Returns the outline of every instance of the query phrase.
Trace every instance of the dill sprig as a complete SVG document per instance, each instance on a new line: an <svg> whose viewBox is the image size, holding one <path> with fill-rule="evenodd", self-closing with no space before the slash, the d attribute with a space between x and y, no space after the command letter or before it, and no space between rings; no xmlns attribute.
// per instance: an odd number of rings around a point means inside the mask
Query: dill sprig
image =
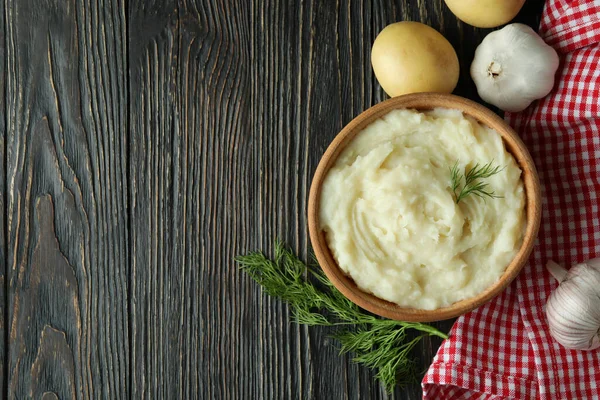
<svg viewBox="0 0 600 400"><path fill-rule="evenodd" d="M473 194L485 200L486 197L493 198L501 198L502 196L496 195L494 191L487 190L488 184L481 181L481 179L485 179L497 174L502 171L505 167L493 166L493 161L482 166L478 163L465 174L461 173L459 167L459 163L458 159L452 168L450 168L451 178L451 188L454 194L457 204L468 195ZM459 193L458 190L463 179L465 182Z"/></svg>
<svg viewBox="0 0 600 400"><path fill-rule="evenodd" d="M409 356L410 352L423 337L432 335L447 339L447 335L429 325L391 320L379 318L365 312L339 292L316 265L307 265L298 258L281 243L277 242L275 246L275 258L270 259L260 252L255 252L236 258L242 269L261 286L268 295L281 299L288 304L295 322L311 326L338 326L338 331L333 335L341 344L340 353L354 353L353 361L378 370L376 377L389 393L397 385L402 385L415 381L417 373L415 361ZM421 334L409 340L407 336L407 328L421 332ZM306 272L317 280L320 287L312 283L306 276Z"/></svg>

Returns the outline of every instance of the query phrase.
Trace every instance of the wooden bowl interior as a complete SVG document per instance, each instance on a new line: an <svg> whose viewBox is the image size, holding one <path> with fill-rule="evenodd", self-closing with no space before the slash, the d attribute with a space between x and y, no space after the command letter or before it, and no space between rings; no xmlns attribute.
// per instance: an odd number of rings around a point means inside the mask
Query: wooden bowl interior
<svg viewBox="0 0 600 400"><path fill-rule="evenodd" d="M336 137L326 151L318 166L313 179L309 195L308 214L310 239L317 258L326 275L343 294L361 307L375 314L392 319L416 322L426 322L442 320L457 317L485 303L497 295L516 277L527 260L532 249L538 232L541 216L541 197L539 179L531 156L520 138L503 120L490 110L474 102L457 96L431 93L418 93L390 99L365 111L347 125ZM506 147L521 168L526 197L526 230L521 248L498 281L477 296L457 302L447 307L434 310L423 310L403 307L381 299L358 288L352 279L345 275L338 266L329 249L324 232L320 229L319 216L321 188L328 171L335 163L336 159L354 137L371 123L395 109L405 109L428 110L440 107L459 110L498 132L502 137Z"/></svg>

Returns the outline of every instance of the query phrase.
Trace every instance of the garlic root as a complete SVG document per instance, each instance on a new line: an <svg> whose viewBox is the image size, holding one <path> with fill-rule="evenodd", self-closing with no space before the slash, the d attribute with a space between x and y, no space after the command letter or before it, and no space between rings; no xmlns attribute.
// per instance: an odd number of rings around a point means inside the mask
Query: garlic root
<svg viewBox="0 0 600 400"><path fill-rule="evenodd" d="M555 262L551 260L547 262L547 269L552 275L559 283L563 282L566 278L568 274L568 271L564 268Z"/></svg>

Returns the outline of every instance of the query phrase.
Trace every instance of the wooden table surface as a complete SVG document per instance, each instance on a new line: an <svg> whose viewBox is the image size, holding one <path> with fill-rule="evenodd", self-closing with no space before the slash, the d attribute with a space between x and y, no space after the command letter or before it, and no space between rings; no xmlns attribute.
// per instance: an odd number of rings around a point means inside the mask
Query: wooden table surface
<svg viewBox="0 0 600 400"><path fill-rule="evenodd" d="M441 31L457 49L462 69L457 94L478 100L468 69L476 47L486 33L457 21L441 0L7 0L0 3L0 156L1 180L0 317L0 398L35 399L105 398L300 399L387 398L370 371L352 364L349 356L339 356L327 330L292 325L287 307L265 296L234 264L233 256L260 248L269 253L276 238L283 239L305 259L308 253L306 206L308 187L319 158L338 131L360 112L386 98L370 70L370 45L385 25L400 20L420 20ZM536 27L543 0L529 0L517 19ZM429 364L440 342L426 339L416 351L423 369ZM420 399L420 386L412 385L389 397L400 399ZM448 331L452 320L436 326Z"/></svg>

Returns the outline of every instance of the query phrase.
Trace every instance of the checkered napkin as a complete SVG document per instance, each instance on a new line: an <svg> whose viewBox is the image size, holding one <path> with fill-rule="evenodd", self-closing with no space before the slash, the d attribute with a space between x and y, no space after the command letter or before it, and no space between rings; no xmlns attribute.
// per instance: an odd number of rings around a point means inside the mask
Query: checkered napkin
<svg viewBox="0 0 600 400"><path fill-rule="evenodd" d="M422 383L424 399L600 399L600 349L593 351L571 351L560 346L550 337L544 310L546 300L557 284L544 267L550 258L566 267L600 255L600 0L547 0L539 34L560 53L561 63L553 92L521 113L506 115L507 120L520 134L534 158L542 184L543 214L539 237L529 262L514 283L494 300L457 320L450 333L451 337L442 344Z"/></svg>

